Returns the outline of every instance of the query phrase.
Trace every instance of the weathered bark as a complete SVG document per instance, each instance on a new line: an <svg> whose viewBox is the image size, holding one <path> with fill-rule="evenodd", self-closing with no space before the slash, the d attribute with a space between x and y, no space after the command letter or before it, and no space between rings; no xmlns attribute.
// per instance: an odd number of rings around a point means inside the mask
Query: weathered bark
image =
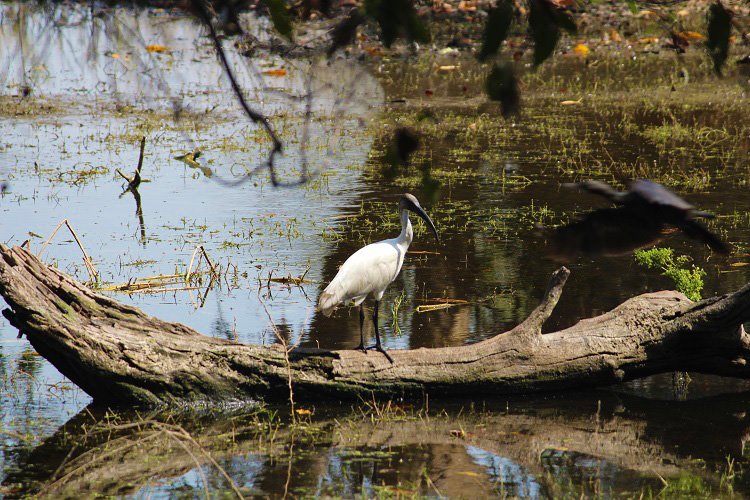
<svg viewBox="0 0 750 500"><path fill-rule="evenodd" d="M392 365L382 355L349 350L296 349L290 353L288 366L283 346L252 346L204 336L181 324L165 322L93 291L40 261L23 249L0 246L0 293L11 307L2 313L26 336L36 350L99 403L187 403L245 401L251 398L285 399L290 375L297 400L326 398L343 399L360 397L411 397L479 394L496 395L605 385L667 371L682 370L749 378L750 339L740 324L750 318L750 284L734 293L693 304L680 292L666 291L635 296L606 314L581 321L572 327L543 335L540 329L555 307L569 272L565 267L555 272L541 304L519 326L479 343L455 347L390 352L395 361Z"/></svg>

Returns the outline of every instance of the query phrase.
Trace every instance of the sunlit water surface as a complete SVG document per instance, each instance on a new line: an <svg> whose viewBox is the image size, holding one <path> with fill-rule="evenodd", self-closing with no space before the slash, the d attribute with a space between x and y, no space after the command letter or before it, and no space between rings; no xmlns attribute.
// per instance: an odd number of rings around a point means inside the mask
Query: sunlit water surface
<svg viewBox="0 0 750 500"><path fill-rule="evenodd" d="M277 343L277 333L290 343L331 348L353 347L359 340L358 315L344 308L328 319L314 311L318 295L348 255L364 243L397 234L396 195L408 189L420 197L442 233L439 244L421 226L402 271L384 297L380 326L385 345L391 349L459 345L491 336L517 324L534 308L556 263L547 258L534 236L535 224L599 204L558 188L571 174L544 159L550 143L530 127L524 142L486 146L492 159L471 152L460 156L464 136L429 145L433 168L450 167L488 173L443 181L438 191L372 175L374 139L367 129L388 94L372 73L379 70L347 60L310 62L265 57L250 61L229 50L251 105L269 115L288 148L276 162L281 180L295 182L304 163L321 174L302 187L273 188L265 171L232 188L215 179L232 180L266 161L270 143L262 131L239 112L208 41L195 24L173 12L115 10L93 18L87 10L29 11L15 24L17 5L3 4L0 47L13 47L4 54L3 93L18 96L28 84L33 98L50 102L53 113L0 118L0 177L10 188L0 199L2 242L16 245L28 240L36 253L61 220L68 219L107 285L186 270L199 244L222 270L222 282L168 293L108 293L163 319L182 322L205 334L257 344ZM319 407L312 418L315 438L282 425L280 437L268 443L261 431L235 436L231 447L202 442L245 495L337 495L414 494L458 496L516 495L529 497L650 491L665 488L661 476L699 491L726 494L727 459L742 462L747 428L742 396L714 396L746 389L744 383L697 376L688 387L668 374L607 392L556 398L516 398L462 411L467 402L448 404L436 421L424 421L430 410L409 407L373 423L344 408ZM8 495L37 491L39 482L50 484L73 443L82 439L81 423L100 416L101 409L85 409L91 401L34 352L5 320L0 320L0 482ZM630 256L571 262L573 273L548 330L606 311L634 294L669 287L668 280L638 268ZM200 468L179 448L165 452L175 467L154 467L153 477L134 465L144 458L122 457L135 470L107 486L84 476L77 486L108 494L202 494L205 488L227 491L230 482L200 455ZM675 234L666 243L705 265L707 295L734 290L748 279L740 257L721 261ZM690 193L691 202L725 216L747 213L750 203L744 184L735 181L747 167L747 159L729 166L716 162L701 169L736 168L735 180ZM78 247L64 226L44 251L44 259L82 280L89 279ZM136 167L140 135L146 136L140 216L116 169L130 175ZM647 145L606 140L608 154L640 161L660 160ZM223 417L197 423L186 417L177 421L190 431L222 434ZM436 298L465 299L469 304L421 314L416 307ZM198 147L213 176L173 159ZM712 395L711 409L724 415L713 424L701 403L675 401ZM571 111L572 124L596 131L597 117ZM723 234L735 244L747 239L747 225L735 224ZM268 279L305 276L305 282L294 286ZM503 169L524 182L510 182L496 173ZM164 45L168 51L149 53L146 45ZM360 429L337 428L338 418ZM733 487L749 492L740 475Z"/></svg>

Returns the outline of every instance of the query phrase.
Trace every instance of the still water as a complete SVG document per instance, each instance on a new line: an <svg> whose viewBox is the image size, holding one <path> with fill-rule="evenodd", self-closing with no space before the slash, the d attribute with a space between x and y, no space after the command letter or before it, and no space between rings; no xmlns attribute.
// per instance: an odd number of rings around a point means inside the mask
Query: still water
<svg viewBox="0 0 750 500"><path fill-rule="evenodd" d="M561 223L603 202L559 188L562 183L591 176L608 180L642 175L665 181L699 207L719 215L710 227L737 247L730 257L719 257L674 233L663 242L706 270L704 296L730 292L747 282L749 129L741 92L724 80L722 106L684 86L679 97L628 100L617 94L591 94L592 83L579 82L580 64L562 59L528 81L526 108L519 119L504 122L496 108L467 98L459 76L439 76L410 61L302 60L264 54L251 59L239 55L225 42L251 105L269 115L287 149L275 162L282 181L296 181L304 165L319 175L303 186L274 188L265 170L234 186L227 185L266 161L271 142L238 111L209 43L198 26L176 12L59 8L43 11L9 2L1 6L0 40L4 112L0 113L0 179L9 186L0 198L1 238L7 245L28 241L36 253L61 220L68 219L94 262L104 286L186 271L198 244L223 271L219 284L163 293L107 293L165 319L184 323L205 334L259 344L277 343L276 331L293 345L349 348L359 343L358 314L344 308L328 319L314 311L318 295L348 255L364 244L398 234L397 195L408 190L419 198L442 234L438 244L421 223L401 273L386 293L381 310L381 336L389 349L462 345L495 335L517 324L535 307L557 262L547 257L536 225ZM426 402L413 406L358 405L303 407L298 424L288 422L288 408L265 408L228 415L108 414L37 356L4 319L0 321L0 494L11 496L33 493L74 496L80 492L143 497L232 493L272 496L550 496L670 494L714 497L750 493L742 468L748 429L746 383L710 377L663 375L607 391L483 401ZM556 329L605 311L636 294L671 287L669 280L639 267L629 256L571 261L572 275L547 329ZM391 173L383 160L391 128L405 122L424 133L414 167ZM89 279L78 247L64 226L44 251L44 259L81 280ZM146 138L139 209L116 170L133 175L141 135ZM449 309L420 313L417 306L448 298L467 302ZM200 170L173 158L200 148ZM577 92L592 102L562 109L558 102ZM603 63L586 73L593 82L610 79ZM678 124L702 133L674 139ZM305 276L300 286L269 279ZM258 37L266 36L262 22L256 22Z"/></svg>

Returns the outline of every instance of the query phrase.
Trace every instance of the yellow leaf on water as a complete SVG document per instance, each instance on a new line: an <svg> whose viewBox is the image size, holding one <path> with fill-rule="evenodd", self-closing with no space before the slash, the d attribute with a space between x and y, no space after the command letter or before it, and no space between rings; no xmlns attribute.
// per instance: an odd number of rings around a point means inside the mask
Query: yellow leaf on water
<svg viewBox="0 0 750 500"><path fill-rule="evenodd" d="M582 100L582 98L578 100L569 100L561 101L560 104L563 105L576 105L581 104Z"/></svg>
<svg viewBox="0 0 750 500"><path fill-rule="evenodd" d="M694 31L682 31L676 34L678 34L681 38L688 40L703 41L707 38L702 34Z"/></svg>
<svg viewBox="0 0 750 500"><path fill-rule="evenodd" d="M750 263L744 262L736 262L731 264L729 264L733 267L741 267L749 265Z"/></svg>
<svg viewBox="0 0 750 500"><path fill-rule="evenodd" d="M270 69L272 70L267 70L262 72L263 75L278 77L281 77L286 76L287 72L285 69Z"/></svg>
<svg viewBox="0 0 750 500"><path fill-rule="evenodd" d="M112 53L111 56L114 59L120 59L120 55L117 53Z"/></svg>
<svg viewBox="0 0 750 500"><path fill-rule="evenodd" d="M659 37L644 37L637 40L641 43L645 44L658 43L659 41Z"/></svg>
<svg viewBox="0 0 750 500"><path fill-rule="evenodd" d="M575 53L575 54L581 57L585 57L589 55L590 51L589 47L587 45L578 43L573 49Z"/></svg>
<svg viewBox="0 0 750 500"><path fill-rule="evenodd" d="M298 408L294 411L299 415L309 415L312 413L311 410L306 409L302 408Z"/></svg>
<svg viewBox="0 0 750 500"><path fill-rule="evenodd" d="M441 72L450 72L455 70L459 67L456 65L445 65L441 66L438 66L438 71Z"/></svg>
<svg viewBox="0 0 750 500"><path fill-rule="evenodd" d="M146 45L146 50L151 53L162 53L168 51L168 47L161 45L156 44Z"/></svg>
<svg viewBox="0 0 750 500"><path fill-rule="evenodd" d="M636 17L641 18L658 18L659 16L660 15L655 12L650 10L645 9L641 9L636 15Z"/></svg>
<svg viewBox="0 0 750 500"><path fill-rule="evenodd" d="M472 477L481 477L481 474L471 471L460 471L456 474L464 475Z"/></svg>

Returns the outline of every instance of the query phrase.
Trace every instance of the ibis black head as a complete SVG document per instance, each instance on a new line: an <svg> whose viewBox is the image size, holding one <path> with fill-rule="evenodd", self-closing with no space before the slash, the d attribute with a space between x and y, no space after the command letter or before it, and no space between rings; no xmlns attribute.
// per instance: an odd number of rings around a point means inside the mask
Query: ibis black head
<svg viewBox="0 0 750 500"><path fill-rule="evenodd" d="M438 242L440 241L437 231L434 224L421 206L416 197L406 192L401 198L399 204L399 210L409 210L416 214L423 219L435 236Z"/></svg>

